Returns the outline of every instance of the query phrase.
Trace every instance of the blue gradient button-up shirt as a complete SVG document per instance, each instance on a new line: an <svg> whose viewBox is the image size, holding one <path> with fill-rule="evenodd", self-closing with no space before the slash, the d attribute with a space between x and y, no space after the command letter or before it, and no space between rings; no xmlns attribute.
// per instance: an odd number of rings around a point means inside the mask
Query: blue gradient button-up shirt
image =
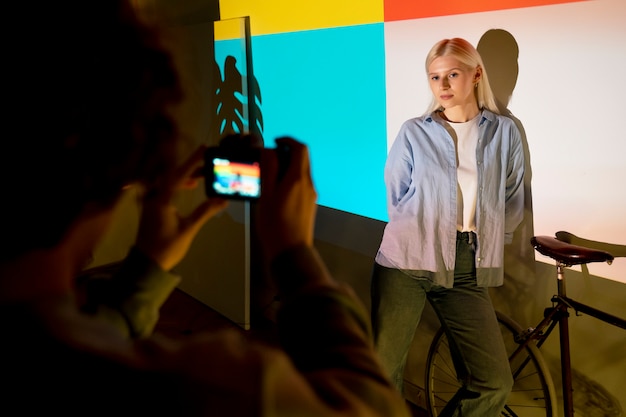
<svg viewBox="0 0 626 417"><path fill-rule="evenodd" d="M387 192L387 207L389 218L376 259L380 265L405 271L415 278L429 280L438 285L451 288L453 284L456 250L457 212L457 158L454 140L446 128L446 122L436 113L407 120L402 126L389 152L384 173ZM512 119L483 110L479 122L479 137L476 151L478 190L476 213L477 238L476 251L477 282L478 286L497 286L503 283L503 261L504 245L511 242L513 233L522 220L524 212L524 155L520 132Z"/></svg>

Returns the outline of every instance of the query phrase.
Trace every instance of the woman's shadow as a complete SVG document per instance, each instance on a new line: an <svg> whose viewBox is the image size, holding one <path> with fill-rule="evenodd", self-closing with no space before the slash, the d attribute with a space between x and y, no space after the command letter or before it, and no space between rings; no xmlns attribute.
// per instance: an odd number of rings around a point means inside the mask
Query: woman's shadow
<svg viewBox="0 0 626 417"><path fill-rule="evenodd" d="M502 305L516 308L527 305L532 305L535 297L535 253L530 241L534 234L531 185L532 175L529 147L524 127L519 119L515 117L508 107L518 78L519 68L518 62L519 50L518 44L512 34L502 29L491 29L483 34L477 45L477 49L483 60L500 113L512 119L517 126L521 134L524 151L526 172L524 182L525 204L524 217L522 222L514 233L513 242L505 247L504 267L505 271L505 283L501 290L496 290L499 297L504 297L506 302ZM510 310L503 313L511 314Z"/></svg>

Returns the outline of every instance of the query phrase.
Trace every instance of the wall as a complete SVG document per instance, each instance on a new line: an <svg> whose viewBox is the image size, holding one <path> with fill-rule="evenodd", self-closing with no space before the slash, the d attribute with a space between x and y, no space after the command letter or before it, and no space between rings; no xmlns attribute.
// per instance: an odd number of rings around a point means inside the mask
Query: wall
<svg viewBox="0 0 626 417"><path fill-rule="evenodd" d="M254 74L261 88L265 138L268 145L276 137L287 133L309 143L320 205L383 221L387 220L382 173L387 151L403 121L425 111L430 97L422 62L430 46L443 37L462 36L492 54L490 77L501 78L499 97L507 111L518 119L527 136L527 145L532 162L534 227L537 233L550 234L560 228L598 240L619 243L626 232L624 213L626 193L620 183L626 172L622 157L626 152L626 143L619 134L622 107L618 98L626 94L626 78L612 76L609 69L626 66L626 55L620 53L626 40L626 2L619 0L572 1L530 0L428 3L387 0L344 0L340 6L329 0L305 4L281 1L221 0L221 18L250 15ZM599 276L626 282L626 261L621 260L609 268L599 268ZM510 34L509 43L491 43L494 28ZM607 80L611 87L602 87L595 79ZM576 210L558 210L564 204Z"/></svg>

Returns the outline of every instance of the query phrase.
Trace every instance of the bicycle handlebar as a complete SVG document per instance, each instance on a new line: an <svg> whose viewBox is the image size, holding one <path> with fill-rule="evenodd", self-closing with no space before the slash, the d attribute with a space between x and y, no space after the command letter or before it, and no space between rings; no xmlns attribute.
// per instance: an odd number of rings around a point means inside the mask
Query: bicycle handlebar
<svg viewBox="0 0 626 417"><path fill-rule="evenodd" d="M610 265L614 259L613 255L606 251L578 245L566 242L555 237L547 236L535 236L531 238L531 243L538 252L568 266L585 264L593 262L606 262Z"/></svg>

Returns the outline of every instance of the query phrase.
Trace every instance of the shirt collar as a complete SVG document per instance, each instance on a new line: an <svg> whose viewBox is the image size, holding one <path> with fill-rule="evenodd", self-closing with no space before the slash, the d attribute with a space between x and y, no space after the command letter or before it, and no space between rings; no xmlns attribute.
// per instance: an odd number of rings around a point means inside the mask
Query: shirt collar
<svg viewBox="0 0 626 417"><path fill-rule="evenodd" d="M496 117L495 113L485 109L482 109L481 113L482 112L480 120L478 124L480 126L486 121L493 122ZM439 117L438 111L434 111L425 117L425 121L430 123L435 122L443 124L444 120L440 115Z"/></svg>

